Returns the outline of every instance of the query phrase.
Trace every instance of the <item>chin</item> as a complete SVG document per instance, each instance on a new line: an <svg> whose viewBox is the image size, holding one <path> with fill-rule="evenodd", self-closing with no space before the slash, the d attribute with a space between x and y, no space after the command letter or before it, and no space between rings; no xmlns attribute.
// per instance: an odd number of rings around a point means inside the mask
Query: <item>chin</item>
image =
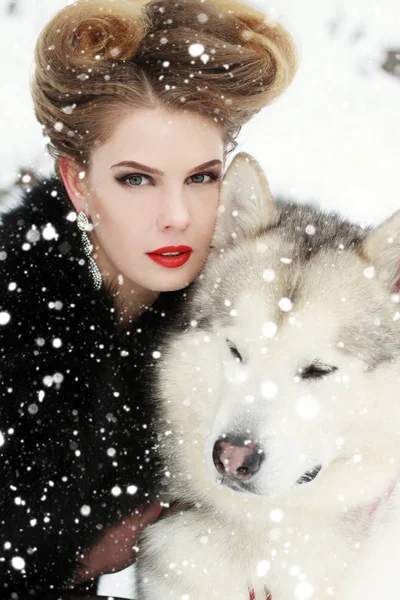
<svg viewBox="0 0 400 600"><path fill-rule="evenodd" d="M199 272L198 270L194 272L184 272L183 269L179 271L177 269L173 272L166 272L161 275L159 274L152 280L148 282L143 286L152 291L161 292L176 291L185 288L195 279Z"/></svg>
<svg viewBox="0 0 400 600"><path fill-rule="evenodd" d="M170 278L166 277L164 281L160 281L160 277L156 281L147 283L144 287L152 291L161 293L166 292L176 291L184 288L188 286L192 281L186 277L180 277Z"/></svg>

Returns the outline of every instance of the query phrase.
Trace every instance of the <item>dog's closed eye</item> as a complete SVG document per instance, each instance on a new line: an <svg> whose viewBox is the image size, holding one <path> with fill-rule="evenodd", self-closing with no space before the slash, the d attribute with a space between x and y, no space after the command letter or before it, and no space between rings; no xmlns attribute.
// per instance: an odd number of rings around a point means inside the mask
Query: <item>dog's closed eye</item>
<svg viewBox="0 0 400 600"><path fill-rule="evenodd" d="M305 380L308 379L320 379L338 370L336 366L325 364L318 360L317 360L305 367L299 369L298 373L301 379Z"/></svg>
<svg viewBox="0 0 400 600"><path fill-rule="evenodd" d="M243 359L240 353L235 345L228 339L226 339L228 346L233 357L239 361L239 362L243 362Z"/></svg>

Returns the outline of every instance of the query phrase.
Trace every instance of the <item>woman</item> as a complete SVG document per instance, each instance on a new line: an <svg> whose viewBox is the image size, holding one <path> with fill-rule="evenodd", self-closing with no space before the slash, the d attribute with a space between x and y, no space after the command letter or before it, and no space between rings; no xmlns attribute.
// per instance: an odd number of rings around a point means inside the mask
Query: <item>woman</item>
<svg viewBox="0 0 400 600"><path fill-rule="evenodd" d="M295 72L295 54L290 36L281 26L267 21L263 13L237 0L176 0L166 3L141 0L81 0L61 10L42 31L35 50L36 68L32 84L35 113L49 141L49 151L55 159L55 176L27 192L20 207L4 216L0 234L0 446L0 518L3 550L0 562L1 598L44 598L53 591L85 586L105 572L115 571L134 561L136 532L159 516L162 507L157 502L157 467L152 436L152 405L141 386L141 373L158 358L145 352L154 329L167 326L177 310L184 310L185 287L197 276L206 258L216 218L221 177L227 154L235 147L235 137L244 123L286 88Z"/></svg>

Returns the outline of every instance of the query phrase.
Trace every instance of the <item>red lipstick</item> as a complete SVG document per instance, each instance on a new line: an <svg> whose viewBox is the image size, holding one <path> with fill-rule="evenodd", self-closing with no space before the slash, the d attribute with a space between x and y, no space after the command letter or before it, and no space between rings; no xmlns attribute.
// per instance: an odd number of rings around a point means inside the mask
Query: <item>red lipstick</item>
<svg viewBox="0 0 400 600"><path fill-rule="evenodd" d="M184 245L178 246L171 246L159 248L148 253L147 254L153 261L162 266L168 268L175 268L181 266L186 263L189 259L192 252L192 248Z"/></svg>

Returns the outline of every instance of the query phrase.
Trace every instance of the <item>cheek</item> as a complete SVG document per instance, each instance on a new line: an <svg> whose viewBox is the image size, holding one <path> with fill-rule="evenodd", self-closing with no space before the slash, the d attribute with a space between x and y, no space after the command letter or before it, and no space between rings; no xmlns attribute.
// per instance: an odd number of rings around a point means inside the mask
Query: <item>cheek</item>
<svg viewBox="0 0 400 600"><path fill-rule="evenodd" d="M196 226L196 228L202 236L210 242L215 227L218 211L219 200L217 196L212 198L208 198L196 208L192 221Z"/></svg>
<svg viewBox="0 0 400 600"><path fill-rule="evenodd" d="M139 202L134 199L130 201L114 192L112 196L106 198L102 195L96 194L91 196L90 205L90 211L93 223L97 228L97 233L107 234L108 233L117 234L119 238L124 238L127 236L131 238L136 239L148 229L149 229L155 218L154 211L150 202Z"/></svg>

